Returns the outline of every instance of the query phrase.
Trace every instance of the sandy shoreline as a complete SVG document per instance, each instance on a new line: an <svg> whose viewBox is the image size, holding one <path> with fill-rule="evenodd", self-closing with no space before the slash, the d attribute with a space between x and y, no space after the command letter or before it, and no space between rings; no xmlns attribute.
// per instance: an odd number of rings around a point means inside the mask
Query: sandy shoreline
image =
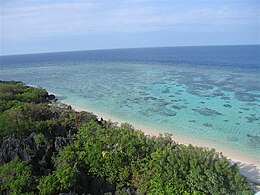
<svg viewBox="0 0 260 195"><path fill-rule="evenodd" d="M259 184L260 184L260 162L247 159L241 155L234 154L222 148L214 147L218 153L219 152L220 152L225 156L233 163L237 163L239 166L241 174L248 178L248 180L254 183ZM73 109L77 111L86 111L94 113L97 117L101 117L105 120L110 120L119 124L124 123L128 123L132 125L136 130L140 130L142 131L147 135L158 136L161 132L158 130L147 128L146 126L126 121L123 120L97 111L86 107L81 107L74 104L68 101L64 100L61 101L61 102L72 106ZM187 145L191 144L195 146L203 147L208 148L213 148L213 147L204 142L202 144L200 140L190 139L180 138L173 135L172 138L176 143Z"/></svg>

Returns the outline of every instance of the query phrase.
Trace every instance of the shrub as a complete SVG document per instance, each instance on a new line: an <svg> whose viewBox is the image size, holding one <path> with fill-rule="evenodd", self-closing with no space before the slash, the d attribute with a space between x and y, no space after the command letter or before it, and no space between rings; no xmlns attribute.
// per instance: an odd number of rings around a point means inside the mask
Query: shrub
<svg viewBox="0 0 260 195"><path fill-rule="evenodd" d="M33 178L31 174L31 168L25 162L20 160L21 159L16 158L16 159L5 164L1 167L0 168L0 191L6 191L12 193L10 194L15 194L19 195L20 194L32 192L33 188L32 181L33 183Z"/></svg>

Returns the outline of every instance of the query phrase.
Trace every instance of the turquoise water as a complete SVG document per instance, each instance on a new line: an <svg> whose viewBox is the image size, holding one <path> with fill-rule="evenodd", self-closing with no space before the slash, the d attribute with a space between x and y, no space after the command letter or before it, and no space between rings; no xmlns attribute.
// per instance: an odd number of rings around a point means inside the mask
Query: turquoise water
<svg viewBox="0 0 260 195"><path fill-rule="evenodd" d="M195 140L219 148L224 148L232 153L241 155L256 162L260 162L260 83L259 46L221 46L217 47L189 47L112 50L70 52L12 56L1 56L0 80L20 80L30 85L42 86L48 90L57 94L65 101L78 106L89 108L128 122L140 124L149 128L171 133L175 136L187 140Z"/></svg>

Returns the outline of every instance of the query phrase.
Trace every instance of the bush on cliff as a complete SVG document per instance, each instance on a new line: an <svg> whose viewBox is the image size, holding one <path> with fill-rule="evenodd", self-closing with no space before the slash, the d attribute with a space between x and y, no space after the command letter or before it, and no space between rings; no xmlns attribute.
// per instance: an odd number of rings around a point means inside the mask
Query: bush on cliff
<svg viewBox="0 0 260 195"><path fill-rule="evenodd" d="M33 178L31 170L31 167L26 164L27 163L21 160L17 158L7 163L0 167L0 191L2 195L4 191L5 192L9 192L12 194L18 194L16 195L23 194L29 194L29 192L31 192L30 194L33 194Z"/></svg>
<svg viewBox="0 0 260 195"><path fill-rule="evenodd" d="M240 175L237 165L231 165L226 158L212 150L208 150L190 145L188 147L176 144L171 139L169 135L157 137L159 138L146 136L141 131L137 131L127 125L123 125L121 128L115 127L104 127L93 121L82 126L72 144L66 147L59 153L55 159L56 168L69 165L72 166L76 163L81 167L85 168L84 172L95 176L116 186L117 190L125 187L137 190L142 193L147 194L240 194L250 194L251 190L248 185L244 177Z"/></svg>

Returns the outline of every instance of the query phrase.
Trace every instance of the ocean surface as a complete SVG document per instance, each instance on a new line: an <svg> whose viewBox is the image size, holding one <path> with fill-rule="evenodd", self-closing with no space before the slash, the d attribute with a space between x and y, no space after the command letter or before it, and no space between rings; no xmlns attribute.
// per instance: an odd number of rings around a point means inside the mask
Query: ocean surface
<svg viewBox="0 0 260 195"><path fill-rule="evenodd" d="M40 86L58 95L60 99L77 106L99 112L133 124L140 124L148 128L155 129L161 132L168 132L181 139L192 140L218 148L222 148L232 153L254 161L260 163L260 45L252 45L248 46L222 46L176 47L104 50L50 53L23 55L0 56L0 80L13 80L22 81L29 85Z"/></svg>

